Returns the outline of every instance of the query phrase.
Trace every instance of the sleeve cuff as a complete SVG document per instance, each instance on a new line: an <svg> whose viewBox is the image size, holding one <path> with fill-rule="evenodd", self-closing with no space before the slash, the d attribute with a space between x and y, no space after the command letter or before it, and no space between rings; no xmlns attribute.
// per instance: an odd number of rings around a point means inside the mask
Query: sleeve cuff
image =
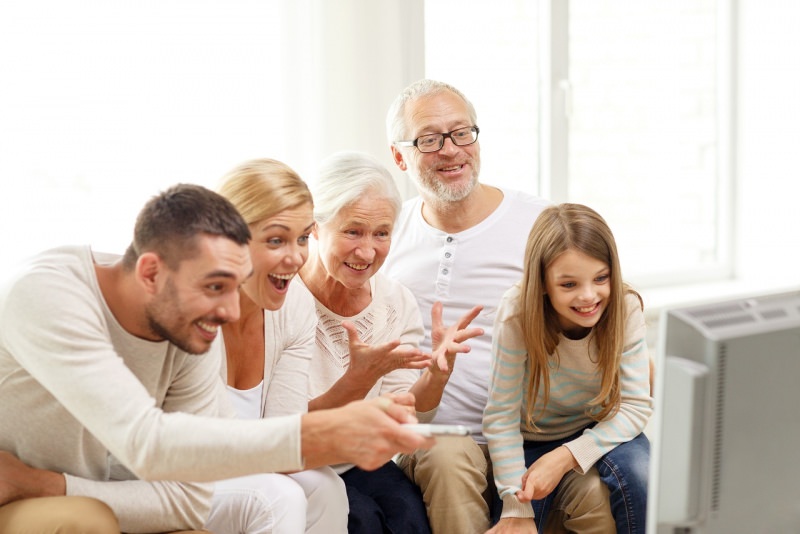
<svg viewBox="0 0 800 534"><path fill-rule="evenodd" d="M517 499L515 495L506 495L503 499L501 518L534 518L533 506L529 503L522 503Z"/></svg>
<svg viewBox="0 0 800 534"><path fill-rule="evenodd" d="M430 423L434 418L438 410L438 406L430 410L425 412L421 412L417 411L416 416L420 423Z"/></svg>
<svg viewBox="0 0 800 534"><path fill-rule="evenodd" d="M578 466L573 470L582 475L586 473L591 467L593 467L599 457L596 447L588 445L588 440L582 440L579 438L564 444L572 454L578 464Z"/></svg>

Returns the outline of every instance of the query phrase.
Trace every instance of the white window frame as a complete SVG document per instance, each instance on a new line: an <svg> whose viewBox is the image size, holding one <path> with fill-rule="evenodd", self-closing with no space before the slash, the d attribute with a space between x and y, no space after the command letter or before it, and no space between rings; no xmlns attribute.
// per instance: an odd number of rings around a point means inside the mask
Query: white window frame
<svg viewBox="0 0 800 534"><path fill-rule="evenodd" d="M718 0L717 33L717 100L718 108L716 130L718 143L717 156L717 189L716 202L717 259L716 263L689 270L672 271L642 276L637 280L640 287L659 287L731 280L735 277L734 253L735 229L734 207L735 203L735 172L736 166L734 144L736 137L736 83L735 46L737 35L735 0ZM539 28L540 50L540 91L539 182L541 195L555 202L567 202L569 187L569 125L570 103L569 52L569 0L540 0Z"/></svg>

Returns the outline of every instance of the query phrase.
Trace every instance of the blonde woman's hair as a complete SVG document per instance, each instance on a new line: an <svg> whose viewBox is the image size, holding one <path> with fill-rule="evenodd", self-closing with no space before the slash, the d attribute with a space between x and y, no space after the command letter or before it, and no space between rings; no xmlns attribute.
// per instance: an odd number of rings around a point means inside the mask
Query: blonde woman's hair
<svg viewBox="0 0 800 534"><path fill-rule="evenodd" d="M623 282L615 240L607 223L596 211L584 205L565 203L546 208L537 218L529 234L526 247L521 292L520 313L514 319L519 321L529 361L528 395L526 400L528 424L535 429L536 415L534 406L539 390L543 389L544 402L539 411L539 416L549 402L550 386L548 369L551 357L558 360L557 347L561 330L557 313L552 306L546 292L546 269L562 254L568 250L574 250L605 263L609 267L610 294L605 311L591 332L598 351L598 366L601 372L600 392L587 405L587 415L598 422L618 412L621 400L620 367L624 336L625 316L624 295L629 292L639 295Z"/></svg>
<svg viewBox="0 0 800 534"><path fill-rule="evenodd" d="M294 170L287 165L274 159L262 158L244 162L227 173L222 179L219 193L232 202L249 226L257 223L288 209L293 209L306 204L313 206L312 196L307 185Z"/></svg>

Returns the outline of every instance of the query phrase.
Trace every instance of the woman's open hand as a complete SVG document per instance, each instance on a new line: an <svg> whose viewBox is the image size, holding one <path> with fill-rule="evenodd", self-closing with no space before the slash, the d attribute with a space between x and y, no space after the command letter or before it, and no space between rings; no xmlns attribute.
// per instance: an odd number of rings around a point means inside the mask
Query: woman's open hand
<svg viewBox="0 0 800 534"><path fill-rule="evenodd" d="M369 382L371 387L384 375L397 369L424 369L430 365L431 357L418 349L402 345L399 340L373 345L362 342L359 337L356 327L352 322L343 321L342 325L348 335L350 360L347 372L360 381Z"/></svg>

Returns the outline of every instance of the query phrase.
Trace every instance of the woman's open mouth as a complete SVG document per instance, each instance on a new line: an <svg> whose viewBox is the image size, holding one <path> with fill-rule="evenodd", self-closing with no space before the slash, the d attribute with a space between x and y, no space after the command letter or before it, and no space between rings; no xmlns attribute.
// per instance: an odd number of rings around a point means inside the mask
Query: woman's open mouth
<svg viewBox="0 0 800 534"><path fill-rule="evenodd" d="M285 290L289 283L296 273L290 273L286 274L268 274L269 279L272 284L277 290L281 291Z"/></svg>

